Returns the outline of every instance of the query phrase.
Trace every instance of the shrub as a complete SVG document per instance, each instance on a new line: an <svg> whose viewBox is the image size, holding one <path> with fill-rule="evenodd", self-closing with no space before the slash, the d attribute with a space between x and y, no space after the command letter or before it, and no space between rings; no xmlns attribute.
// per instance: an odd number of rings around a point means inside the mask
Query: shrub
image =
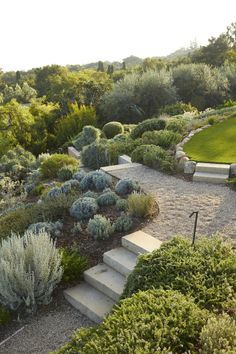
<svg viewBox="0 0 236 354"><path fill-rule="evenodd" d="M143 143L146 144L150 144L157 145L163 148L164 149L168 149L175 146L176 144L180 142L182 138L180 134L178 133L173 132L169 130L162 130L158 131L146 132L142 135Z"/></svg>
<svg viewBox="0 0 236 354"><path fill-rule="evenodd" d="M167 125L166 128L168 131L172 131L181 134L183 134L185 130L187 125L186 121L183 120L185 119L177 118L172 118L167 121Z"/></svg>
<svg viewBox="0 0 236 354"><path fill-rule="evenodd" d="M63 248L59 251L61 252L62 260L63 275L62 280L65 283L71 283L82 279L83 272L88 268L88 262L87 258L81 255L78 250L74 249L69 249Z"/></svg>
<svg viewBox="0 0 236 354"><path fill-rule="evenodd" d="M76 222L75 224L74 222L74 225L72 229L72 234L74 235L78 234L82 232L82 228L80 222Z"/></svg>
<svg viewBox="0 0 236 354"><path fill-rule="evenodd" d="M153 118L145 120L137 125L131 132L130 136L134 139L140 138L144 132L149 131L157 130L161 130L165 129L166 125L166 121L162 119L158 118Z"/></svg>
<svg viewBox="0 0 236 354"><path fill-rule="evenodd" d="M76 168L78 168L79 161L74 158L70 156L63 154L54 154L50 156L50 157L43 161L40 167L40 170L44 178L56 178L58 173L61 168L70 165L72 169L72 165Z"/></svg>
<svg viewBox="0 0 236 354"><path fill-rule="evenodd" d="M97 199L98 195L96 192L89 190L83 194L83 197L87 197Z"/></svg>
<svg viewBox="0 0 236 354"><path fill-rule="evenodd" d="M139 217L146 218L151 216L157 211L157 207L155 199L152 195L148 195L136 193L132 193L128 198L128 210L130 214Z"/></svg>
<svg viewBox="0 0 236 354"><path fill-rule="evenodd" d="M114 137L119 134L123 134L124 132L124 128L122 124L120 122L112 121L113 122L109 122L103 126L103 133L105 134L106 138L110 139Z"/></svg>
<svg viewBox="0 0 236 354"><path fill-rule="evenodd" d="M120 232L127 232L132 228L133 224L133 222L132 218L128 215L124 213L123 213L116 219L115 226L115 231Z"/></svg>
<svg viewBox="0 0 236 354"><path fill-rule="evenodd" d="M197 112L197 108L193 107L189 102L188 104L186 103L179 102L171 105L166 105L165 107L160 110L160 114L166 114L172 116L178 115L182 114L186 112Z"/></svg>
<svg viewBox="0 0 236 354"><path fill-rule="evenodd" d="M48 304L51 300L51 295L53 290L60 281L62 276L61 257L53 242L45 231L37 234L27 231L23 237L13 235L2 242L0 249L0 300L3 305L13 310L17 310L21 306L27 307L34 312L38 304Z"/></svg>
<svg viewBox="0 0 236 354"><path fill-rule="evenodd" d="M115 307L112 313L105 319L101 325L96 328L84 329L78 331L74 336L73 340L58 352L58 354L81 353L92 353L96 354L103 353L153 353L158 354L181 353L194 353L199 344L199 334L207 319L208 311L199 309L192 299L187 298L178 292L169 290L148 290L134 295L130 298L123 300L120 305Z"/></svg>
<svg viewBox="0 0 236 354"><path fill-rule="evenodd" d="M52 199L56 198L62 194L62 189L59 187L53 187L47 194L47 198L51 198Z"/></svg>
<svg viewBox="0 0 236 354"><path fill-rule="evenodd" d="M212 354L219 354L223 353L232 354L236 352L236 322L226 314L217 317L213 316L209 318L207 323L202 329L200 336L200 341L203 353Z"/></svg>
<svg viewBox="0 0 236 354"><path fill-rule="evenodd" d="M92 169L98 169L103 166L109 165L109 161L107 143L103 141L99 141L101 142L95 142L89 145L84 147L81 153L81 158L84 165L84 166L88 167Z"/></svg>
<svg viewBox="0 0 236 354"><path fill-rule="evenodd" d="M54 222L40 222L32 224L28 227L28 231L33 233L35 234L39 234L39 233L44 231L48 234L53 238L59 237L61 235L62 227L63 229L63 224L61 221L58 221Z"/></svg>
<svg viewBox="0 0 236 354"><path fill-rule="evenodd" d="M197 241L194 248L191 245L191 241L182 237L175 237L170 241L163 243L160 249L155 251L150 254L140 257L139 261L134 271L129 277L124 293L125 296L129 296L137 291L152 288L175 289L187 295L194 297L196 302L203 308L220 310L224 309L235 308L236 301L235 299L236 285L236 255L231 245L227 242L223 242L219 236L208 238L202 238Z"/></svg>
<svg viewBox="0 0 236 354"><path fill-rule="evenodd" d="M84 170L80 170L76 172L75 172L73 176L73 179L75 179L79 181L79 182L85 177L86 173Z"/></svg>
<svg viewBox="0 0 236 354"><path fill-rule="evenodd" d="M80 198L73 203L70 209L70 215L75 218L79 220L87 219L93 217L96 213L98 209L98 206L96 201L94 198L84 197L85 198Z"/></svg>
<svg viewBox="0 0 236 354"><path fill-rule="evenodd" d="M112 181L112 178L108 175L102 171L92 171L88 173L87 173L85 177L82 180L80 184L81 189L83 190L94 189L100 191L104 190L105 188L110 186Z"/></svg>
<svg viewBox="0 0 236 354"><path fill-rule="evenodd" d="M88 225L87 230L90 235L92 235L95 240L105 240L109 238L110 236L114 231L114 229L111 224L110 219L107 219L107 218L100 215L96 215L95 214L94 219L90 219Z"/></svg>
<svg viewBox="0 0 236 354"><path fill-rule="evenodd" d="M74 139L73 144L77 150L81 151L83 147L88 145L94 142L99 140L100 138L101 133L99 129L98 129L93 126L85 126L82 131L78 136Z"/></svg>
<svg viewBox="0 0 236 354"><path fill-rule="evenodd" d="M77 166L71 165L68 165L61 167L58 172L57 175L58 179L62 181L66 181L72 179L72 177L77 168Z"/></svg>
<svg viewBox="0 0 236 354"><path fill-rule="evenodd" d="M79 190L80 185L79 182L75 179L71 179L62 184L61 189L62 193L66 193L66 194L72 191L73 190Z"/></svg>
<svg viewBox="0 0 236 354"><path fill-rule="evenodd" d="M11 312L7 311L9 310L0 305L0 328L5 325L9 322L11 318L10 313Z"/></svg>
<svg viewBox="0 0 236 354"><path fill-rule="evenodd" d="M31 190L30 194L34 196L40 196L45 190L45 186L43 184L39 184L37 185Z"/></svg>
<svg viewBox="0 0 236 354"><path fill-rule="evenodd" d="M109 188L108 188L103 191L103 192L97 199L98 205L100 206L104 206L115 205L118 198L118 197L115 192L114 192Z"/></svg>
<svg viewBox="0 0 236 354"><path fill-rule="evenodd" d="M134 191L139 191L140 189L140 187L137 182L136 182L129 178L124 178L117 182L116 186L115 187L115 192L119 195L126 195L131 193Z"/></svg>
<svg viewBox="0 0 236 354"><path fill-rule="evenodd" d="M128 201L125 199L119 198L116 202L116 209L119 211L127 211L128 209Z"/></svg>

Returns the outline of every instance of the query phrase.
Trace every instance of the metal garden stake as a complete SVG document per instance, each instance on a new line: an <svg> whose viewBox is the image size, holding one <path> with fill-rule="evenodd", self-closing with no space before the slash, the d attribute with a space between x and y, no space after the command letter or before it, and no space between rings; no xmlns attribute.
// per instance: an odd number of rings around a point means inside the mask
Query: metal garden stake
<svg viewBox="0 0 236 354"><path fill-rule="evenodd" d="M199 212L197 211L193 212L189 215L190 219L195 213L195 217L194 228L193 235L192 246L194 245L196 236L196 232L198 217Z"/></svg>

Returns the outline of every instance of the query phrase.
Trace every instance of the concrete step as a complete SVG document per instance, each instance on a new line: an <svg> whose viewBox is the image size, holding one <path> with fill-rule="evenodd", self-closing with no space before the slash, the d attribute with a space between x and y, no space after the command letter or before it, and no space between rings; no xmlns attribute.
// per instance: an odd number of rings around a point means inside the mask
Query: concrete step
<svg viewBox="0 0 236 354"><path fill-rule="evenodd" d="M196 168L196 172L203 172L217 174L227 175L229 178L230 166L229 164L224 164L206 163L197 163Z"/></svg>
<svg viewBox="0 0 236 354"><path fill-rule="evenodd" d="M119 170L128 169L142 166L142 165L138 163L134 163L130 162L132 163L126 163L115 165L105 166L100 168L103 172L107 172L108 173Z"/></svg>
<svg viewBox="0 0 236 354"><path fill-rule="evenodd" d="M159 240L142 231L138 231L133 233L126 236L122 237L122 246L129 250L130 251L138 255L139 254L151 252L156 249L160 248L162 242Z"/></svg>
<svg viewBox="0 0 236 354"><path fill-rule="evenodd" d="M105 253L104 252L103 259L104 263L114 269L118 272L125 276L128 276L133 270L136 264L137 260L137 255L132 252L128 251L127 249L123 247L118 247L120 248L113 249Z"/></svg>
<svg viewBox="0 0 236 354"><path fill-rule="evenodd" d="M93 321L97 323L101 322L104 318L111 310L115 302L110 298L87 283L83 282L78 285L72 288L68 289L64 291L64 295L66 299L71 305L77 309L82 313Z"/></svg>
<svg viewBox="0 0 236 354"><path fill-rule="evenodd" d="M210 183L225 183L229 176L228 175L228 174L209 173L204 172L195 172L193 176L193 181L198 181Z"/></svg>
<svg viewBox="0 0 236 354"><path fill-rule="evenodd" d="M125 285L126 279L125 277L107 265L102 263L95 266L89 269L84 272L84 280L97 289L112 299L118 301L123 291Z"/></svg>

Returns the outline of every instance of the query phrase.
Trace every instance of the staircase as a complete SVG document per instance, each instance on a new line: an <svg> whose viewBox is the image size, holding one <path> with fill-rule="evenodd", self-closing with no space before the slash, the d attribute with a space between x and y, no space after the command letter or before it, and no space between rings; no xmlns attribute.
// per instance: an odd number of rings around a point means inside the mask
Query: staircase
<svg viewBox="0 0 236 354"><path fill-rule="evenodd" d="M193 181L198 181L212 183L225 183L228 178L229 178L230 166L229 164L224 164L204 163L197 163L195 172L193 176Z"/></svg>
<svg viewBox="0 0 236 354"><path fill-rule="evenodd" d="M127 277L132 271L136 264L138 255L152 251L159 248L162 242L141 231L137 231L129 235L122 237L122 247L110 250L103 255L103 263L95 266L89 269L84 272L84 281L76 286L64 291L64 295L68 302L93 321L97 323L101 322L106 315L110 312L113 306L119 299L124 289Z"/></svg>

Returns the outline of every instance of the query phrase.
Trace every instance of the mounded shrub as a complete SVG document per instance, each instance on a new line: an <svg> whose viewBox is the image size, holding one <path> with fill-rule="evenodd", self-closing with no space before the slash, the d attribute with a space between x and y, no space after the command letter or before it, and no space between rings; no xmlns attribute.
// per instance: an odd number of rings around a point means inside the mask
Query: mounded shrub
<svg viewBox="0 0 236 354"><path fill-rule="evenodd" d="M80 187L80 185L78 181L79 180L73 179L71 179L67 181L62 184L61 189L62 193L66 193L67 194L73 190L77 190L78 191Z"/></svg>
<svg viewBox="0 0 236 354"><path fill-rule="evenodd" d="M187 103L179 102L171 105L167 105L163 108L160 110L160 114L166 114L172 116L183 114L186 112L196 112L197 114L197 108L192 106L190 103Z"/></svg>
<svg viewBox="0 0 236 354"><path fill-rule="evenodd" d="M96 192L89 190L83 194L83 197L88 197L96 199L98 198L98 194Z"/></svg>
<svg viewBox="0 0 236 354"><path fill-rule="evenodd" d="M80 198L73 203L70 209L70 215L78 220L88 219L94 216L96 213L98 209L98 206L96 201L94 198L84 197L85 198Z"/></svg>
<svg viewBox="0 0 236 354"><path fill-rule="evenodd" d="M201 307L213 310L224 310L236 308L236 255L230 243L224 241L218 236L198 239L193 248L191 245L191 240L178 236L169 241L162 244L160 249L146 255L141 256L138 263L133 272L129 277L124 292L124 296L128 297L140 290L145 290L151 288L160 288L177 290L186 295L194 297L196 302Z"/></svg>
<svg viewBox="0 0 236 354"><path fill-rule="evenodd" d="M93 126L85 126L82 131L83 132L79 133L77 137L73 140L73 144L77 150L81 151L83 147L88 145L94 142L99 140L101 135L101 131Z"/></svg>
<svg viewBox="0 0 236 354"><path fill-rule="evenodd" d="M40 170L44 178L56 178L58 173L61 168L70 165L71 167L74 166L76 170L77 167L78 169L79 161L72 157L68 155L64 154L53 154L48 158L41 163Z"/></svg>
<svg viewBox="0 0 236 354"><path fill-rule="evenodd" d="M51 188L47 194L47 198L55 199L56 198L62 194L62 189L59 187L53 187L52 190Z"/></svg>
<svg viewBox="0 0 236 354"><path fill-rule="evenodd" d="M133 221L131 217L128 215L124 213L120 213L122 214L117 218L114 226L115 230L115 231L120 232L127 232L131 229L133 225Z"/></svg>
<svg viewBox="0 0 236 354"><path fill-rule="evenodd" d="M157 130L161 130L165 129L166 125L166 121L162 119L158 118L153 118L145 120L137 125L131 132L130 136L134 139L140 138L144 132L149 131Z"/></svg>
<svg viewBox="0 0 236 354"><path fill-rule="evenodd" d="M76 172L75 172L73 176L73 179L75 179L79 181L79 182L85 177L86 173L84 170L80 170Z"/></svg>
<svg viewBox="0 0 236 354"><path fill-rule="evenodd" d="M155 199L152 195L148 194L149 195L137 193L134 193L128 196L128 210L130 214L135 216L144 218L151 217L157 211L157 207Z"/></svg>
<svg viewBox="0 0 236 354"><path fill-rule="evenodd" d="M72 234L75 235L81 233L82 231L81 223L80 222L76 222L75 224L74 222L74 225L72 229Z"/></svg>
<svg viewBox="0 0 236 354"><path fill-rule="evenodd" d="M107 142L104 141L96 142L84 147L81 153L81 158L84 165L84 166L88 167L92 169L98 169L103 166L109 165L109 160Z"/></svg>
<svg viewBox="0 0 236 354"><path fill-rule="evenodd" d="M161 159L166 159L164 158L168 155L167 154L164 149L153 144L145 144L147 145L142 145L136 148L133 152L131 156L132 163L133 162L144 163L144 156L154 151L158 158Z"/></svg>
<svg viewBox="0 0 236 354"><path fill-rule="evenodd" d="M128 201L125 199L119 198L116 202L116 209L119 211L124 211L124 212L128 210Z"/></svg>
<svg viewBox="0 0 236 354"><path fill-rule="evenodd" d="M90 235L92 235L95 240L105 240L109 238L114 231L114 229L111 224L110 219L107 219L106 217L99 215L95 215L93 219L90 219L88 225L87 230Z"/></svg>
<svg viewBox="0 0 236 354"><path fill-rule="evenodd" d="M118 197L115 192L114 192L109 188L108 188L103 191L103 192L97 199L98 205L100 206L104 206L115 205L118 198Z"/></svg>
<svg viewBox="0 0 236 354"><path fill-rule="evenodd" d="M102 130L105 135L107 139L110 139L114 137L119 134L123 134L124 133L124 129L123 125L119 122L115 121L110 121L112 122L109 122L104 125Z"/></svg>
<svg viewBox="0 0 236 354"><path fill-rule="evenodd" d="M181 141L182 137L180 134L169 130L162 130L158 131L146 132L142 135L143 143L146 144L150 144L157 145L163 148L164 149L168 149L175 146L175 145Z"/></svg>
<svg viewBox="0 0 236 354"><path fill-rule="evenodd" d="M117 182L116 186L115 187L115 192L119 195L127 195L135 191L139 191L140 189L140 187L137 182L136 182L129 178L124 178Z"/></svg>
<svg viewBox="0 0 236 354"><path fill-rule="evenodd" d="M112 313L106 318L101 325L96 328L84 329L78 331L74 336L71 342L56 353L60 354L79 353L83 354L88 353L98 354L103 353L153 353L158 354L181 353L195 353L199 343L199 336L201 329L207 321L208 312L199 308L191 298L187 298L178 292L170 290L155 290L142 291L134 295L130 298L123 300L119 306L115 306Z"/></svg>
<svg viewBox="0 0 236 354"><path fill-rule="evenodd" d="M231 354L236 353L236 323L234 319L229 316L225 314L220 316L211 316L208 320L207 324L203 327L200 336L200 341L202 350L201 353L214 354Z"/></svg>
<svg viewBox="0 0 236 354"><path fill-rule="evenodd" d="M63 226L63 224L61 221L57 221L55 222L41 222L35 223L30 225L27 230L30 232L32 232L35 234L37 234L44 231L47 233L53 238L59 237L61 234Z"/></svg>
<svg viewBox="0 0 236 354"><path fill-rule="evenodd" d="M71 165L67 165L60 168L60 169L57 174L58 179L61 181L66 181L72 179L74 173L77 169L77 166Z"/></svg>
<svg viewBox="0 0 236 354"><path fill-rule="evenodd" d="M87 258L81 255L78 250L74 249L61 248L60 251L62 257L62 261L61 262L63 270L63 274L62 281L65 283L69 283L83 279L82 278L83 273L88 267L88 262Z"/></svg>
<svg viewBox="0 0 236 354"><path fill-rule="evenodd" d="M51 300L51 296L54 289L61 279L63 271L61 265L61 257L49 235L44 231L37 234L27 231L24 236L14 235L2 241L0 248L0 300L3 305L12 310L16 310L22 307L26 307L32 311L36 310L38 304L48 304Z"/></svg>
<svg viewBox="0 0 236 354"><path fill-rule="evenodd" d="M110 186L112 182L112 178L108 175L102 171L92 171L88 173L87 173L85 177L81 180L80 185L81 189L83 190L94 189L98 191L101 191Z"/></svg>
<svg viewBox="0 0 236 354"><path fill-rule="evenodd" d="M178 118L168 119L166 129L170 131L177 132L175 133L183 134L186 128L187 123L183 120L185 119Z"/></svg>

